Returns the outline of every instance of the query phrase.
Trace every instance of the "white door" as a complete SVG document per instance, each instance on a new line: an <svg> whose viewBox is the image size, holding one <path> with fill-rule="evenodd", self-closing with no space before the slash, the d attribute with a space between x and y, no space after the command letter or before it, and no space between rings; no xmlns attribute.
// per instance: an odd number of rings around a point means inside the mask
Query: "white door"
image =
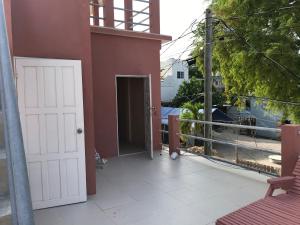
<svg viewBox="0 0 300 225"><path fill-rule="evenodd" d="M34 58L15 58L17 92L25 150L32 200L34 209L38 209L75 203L82 202L87 200L86 187L85 152L84 131L83 103L81 61L73 60L40 59Z"/></svg>

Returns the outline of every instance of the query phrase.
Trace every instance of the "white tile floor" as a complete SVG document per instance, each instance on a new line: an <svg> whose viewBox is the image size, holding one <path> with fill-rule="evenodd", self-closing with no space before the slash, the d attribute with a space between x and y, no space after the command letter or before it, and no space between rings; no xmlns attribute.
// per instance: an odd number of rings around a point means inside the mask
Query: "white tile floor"
<svg viewBox="0 0 300 225"><path fill-rule="evenodd" d="M191 156L183 156L175 161L170 160L167 154L163 153L162 155L156 154L154 160L148 160L143 154L117 158L108 161L104 168L97 170L97 195L89 197L88 203L86 203L35 211L35 217L36 225L166 225L213 225L216 219L251 202L263 197L267 188L265 181L266 177L253 172L230 168L213 163L199 157Z"/></svg>

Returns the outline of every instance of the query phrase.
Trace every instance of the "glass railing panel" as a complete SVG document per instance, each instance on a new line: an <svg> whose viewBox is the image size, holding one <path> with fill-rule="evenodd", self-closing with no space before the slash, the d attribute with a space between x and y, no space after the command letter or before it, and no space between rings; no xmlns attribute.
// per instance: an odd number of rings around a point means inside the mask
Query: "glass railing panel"
<svg viewBox="0 0 300 225"><path fill-rule="evenodd" d="M281 130L277 128L259 127L252 125L242 125L239 123L229 122L231 123L210 122L191 120L184 120L180 119L180 126L181 150L193 154L205 156L205 143L208 142L212 145L210 157L231 163L242 167L261 172L278 176L282 175L281 174ZM204 137L204 126L211 126L212 128L211 137ZM166 136L165 131L166 129L162 127L162 137ZM166 139L161 139L164 141L163 144L167 144Z"/></svg>

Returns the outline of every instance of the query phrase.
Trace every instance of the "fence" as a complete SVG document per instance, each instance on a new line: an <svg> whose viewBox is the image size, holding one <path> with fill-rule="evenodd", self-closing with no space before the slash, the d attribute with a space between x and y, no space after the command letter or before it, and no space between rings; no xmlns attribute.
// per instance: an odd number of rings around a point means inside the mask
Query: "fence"
<svg viewBox="0 0 300 225"><path fill-rule="evenodd" d="M144 32L159 33L159 16L156 15L159 14L159 0L113 0L109 1L99 0L90 0L90 25L94 26L105 27L110 27L118 29L129 30L133 31Z"/></svg>
<svg viewBox="0 0 300 225"><path fill-rule="evenodd" d="M281 146L280 137L281 129L242 125L229 123L211 122L195 120L181 119L175 116L169 116L169 122L168 131L162 129L162 135L168 133L170 151L182 152L182 151L198 155L204 155L204 143L209 142L212 147L210 157L223 161L250 169L274 175L279 175L281 172ZM266 132L275 132L280 139L271 139L267 137L258 136L255 131ZM205 126L212 126L212 133L211 137L204 137ZM173 142L177 140L177 144ZM176 127L174 131L174 126Z"/></svg>

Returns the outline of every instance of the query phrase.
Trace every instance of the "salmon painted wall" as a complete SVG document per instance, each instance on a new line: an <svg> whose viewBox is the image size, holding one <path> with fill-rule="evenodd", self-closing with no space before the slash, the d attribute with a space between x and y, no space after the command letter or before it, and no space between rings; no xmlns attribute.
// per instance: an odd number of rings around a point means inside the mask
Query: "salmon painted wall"
<svg viewBox="0 0 300 225"><path fill-rule="evenodd" d="M282 148L281 146L282 160L282 176L293 176L293 171L297 161L300 156L300 125L296 125L286 124L288 125L284 125L280 128L282 129L281 134L281 142Z"/></svg>
<svg viewBox="0 0 300 225"><path fill-rule="evenodd" d="M67 59L82 60L83 76L84 109L85 119L86 158L87 170L87 185L88 193L92 194L96 192L96 176L94 154L94 135L92 77L91 54L91 39L89 24L89 8L87 0L52 0L48 1L42 0L12 0L12 14L14 54L16 56Z"/></svg>
<svg viewBox="0 0 300 225"><path fill-rule="evenodd" d="M117 147L117 136L118 132L117 127L116 98L115 79L115 75L152 75L152 105L157 108L153 115L153 127L154 149L157 150L161 149L160 132L160 57L159 53L161 45L161 42L157 40L148 40L140 38L136 38L120 36L92 33L92 49L94 93L95 139L96 149L105 157L110 157L117 156L118 152Z"/></svg>
<svg viewBox="0 0 300 225"><path fill-rule="evenodd" d="M12 56L13 52L12 54L13 49L12 34L12 26L11 9L11 0L4 0L4 5L6 21L7 30L10 50Z"/></svg>

